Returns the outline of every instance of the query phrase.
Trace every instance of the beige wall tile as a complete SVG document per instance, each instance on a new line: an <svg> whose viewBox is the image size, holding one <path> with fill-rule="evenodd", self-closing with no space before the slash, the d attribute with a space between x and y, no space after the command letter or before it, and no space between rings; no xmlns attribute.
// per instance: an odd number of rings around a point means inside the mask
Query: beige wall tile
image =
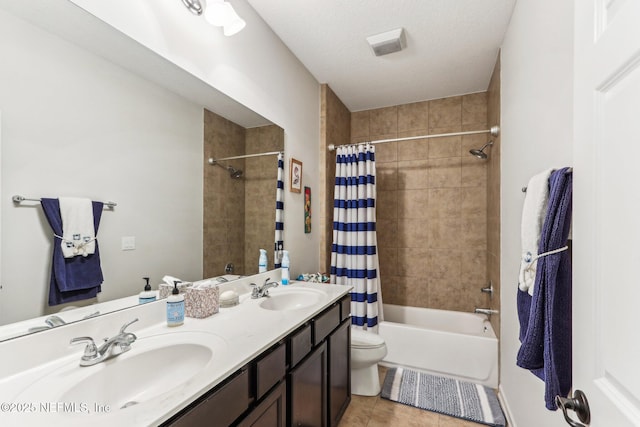
<svg viewBox="0 0 640 427"><path fill-rule="evenodd" d="M443 219L430 220L427 227L428 233L428 245L429 249L458 249L461 244L462 229L461 228L461 220L458 218L441 218Z"/></svg>
<svg viewBox="0 0 640 427"><path fill-rule="evenodd" d="M429 158L438 158L459 157L461 154L461 136L454 136L452 137L447 137L433 138L429 140Z"/></svg>
<svg viewBox="0 0 640 427"><path fill-rule="evenodd" d="M429 101L429 129L442 128L451 126L456 127L461 126L462 120L462 97L460 96L440 99Z"/></svg>
<svg viewBox="0 0 640 427"><path fill-rule="evenodd" d="M429 172L427 160L414 160L412 161L401 161L397 162L397 188L402 190L417 189L424 189L429 188L428 181Z"/></svg>
<svg viewBox="0 0 640 427"><path fill-rule="evenodd" d="M381 191L377 191L376 210L376 216L377 220L386 219L392 219L397 220L398 216L398 191L394 190L383 190Z"/></svg>
<svg viewBox="0 0 640 427"><path fill-rule="evenodd" d="M398 162L382 162L376 161L376 189L379 191L390 190L394 190L398 189Z"/></svg>
<svg viewBox="0 0 640 427"><path fill-rule="evenodd" d="M396 143L398 144L398 155L397 160L412 160L427 159L429 155L429 139L423 139L407 140ZM420 135L415 135L405 134L399 137L422 136L422 132Z"/></svg>
<svg viewBox="0 0 640 427"><path fill-rule="evenodd" d="M398 276L420 277L424 277L428 274L427 257L429 252L427 248L398 248Z"/></svg>
<svg viewBox="0 0 640 427"><path fill-rule="evenodd" d="M414 103L401 105L397 107L398 117L398 132L413 131L422 131L426 133L428 126L428 109L429 105L428 101Z"/></svg>
<svg viewBox="0 0 640 427"><path fill-rule="evenodd" d="M430 206L429 201L429 190L425 189L418 189L414 190L397 190L398 197L397 202L398 218L427 218L429 214L429 210Z"/></svg>
<svg viewBox="0 0 640 427"><path fill-rule="evenodd" d="M398 107L387 107L373 110L369 110L370 126L369 136L376 139L390 135L393 137L398 133Z"/></svg>
<svg viewBox="0 0 640 427"><path fill-rule="evenodd" d="M449 157L447 158L439 158L429 159L427 171L428 171L428 180L429 188L437 188L452 187L459 188L461 185L462 170L460 157Z"/></svg>
<svg viewBox="0 0 640 427"><path fill-rule="evenodd" d="M494 240L499 241L499 223L486 216L499 209L499 179L493 182L489 170L500 159L493 149L488 161L481 161L468 154L469 149L482 147L488 140L488 134L423 139L376 144L378 194L377 207L381 283L385 302L415 306L470 311L487 296L478 292L488 274L488 248L499 249L491 245ZM478 93L467 95L365 111L350 113L350 141L354 142L386 138L419 136L488 128L487 121L497 120L486 104L496 103L494 93Z"/></svg>
<svg viewBox="0 0 640 427"><path fill-rule="evenodd" d="M376 230L378 247L390 248L389 247L397 248L399 243L398 232L399 223L397 218L383 219L377 217Z"/></svg>
<svg viewBox="0 0 640 427"><path fill-rule="evenodd" d="M464 95L462 98L462 124L467 125L472 124L485 125L487 121L487 92L481 92L479 93Z"/></svg>
<svg viewBox="0 0 640 427"><path fill-rule="evenodd" d="M351 138L369 137L370 133L369 128L369 111L361 111L359 112L351 113Z"/></svg>
<svg viewBox="0 0 640 427"><path fill-rule="evenodd" d="M398 157L398 142L390 142L388 143L378 144L374 145L375 152L376 158L376 165L379 162L395 162Z"/></svg>
<svg viewBox="0 0 640 427"><path fill-rule="evenodd" d="M461 214L461 188L436 188L428 190L428 198L427 217L431 219L455 218L459 218Z"/></svg>
<svg viewBox="0 0 640 427"><path fill-rule="evenodd" d="M393 237L398 248L422 248L429 247L428 243L429 235L429 220L427 219L402 218L398 220L396 233Z"/></svg>

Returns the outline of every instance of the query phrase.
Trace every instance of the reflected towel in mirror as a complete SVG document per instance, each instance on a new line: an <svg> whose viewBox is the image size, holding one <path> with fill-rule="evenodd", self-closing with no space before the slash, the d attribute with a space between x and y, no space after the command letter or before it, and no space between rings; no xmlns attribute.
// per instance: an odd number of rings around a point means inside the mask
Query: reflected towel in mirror
<svg viewBox="0 0 640 427"><path fill-rule="evenodd" d="M98 241L95 242L95 252L85 257L64 258L62 250L60 237L63 233L59 199L41 198L41 204L46 217L54 233L54 241L49 293L49 305L56 305L69 302L93 298L101 291L101 285L103 281L103 274L101 268ZM92 201L94 233L96 236L103 209L103 202Z"/></svg>

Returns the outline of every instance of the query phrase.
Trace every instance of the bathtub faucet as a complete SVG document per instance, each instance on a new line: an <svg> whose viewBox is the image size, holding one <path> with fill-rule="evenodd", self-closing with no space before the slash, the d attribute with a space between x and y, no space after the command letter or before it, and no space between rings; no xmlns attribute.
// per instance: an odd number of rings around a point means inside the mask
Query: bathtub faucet
<svg viewBox="0 0 640 427"><path fill-rule="evenodd" d="M500 311L486 308L475 308L474 312L480 314L484 314L488 316L489 316L492 314L498 314L499 312Z"/></svg>

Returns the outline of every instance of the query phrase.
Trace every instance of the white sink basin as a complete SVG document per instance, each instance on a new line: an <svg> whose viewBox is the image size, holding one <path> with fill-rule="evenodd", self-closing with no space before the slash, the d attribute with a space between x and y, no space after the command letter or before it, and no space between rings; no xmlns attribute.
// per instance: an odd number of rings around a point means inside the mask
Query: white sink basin
<svg viewBox="0 0 640 427"><path fill-rule="evenodd" d="M214 355L226 347L225 340L215 335L202 332L175 332L140 338L132 344L131 350L104 362L88 367L79 367L80 355L74 360L59 367L32 384L17 397L15 401L48 402L93 402L109 407L109 413L144 403L180 388L197 378L198 373L214 362Z"/></svg>
<svg viewBox="0 0 640 427"><path fill-rule="evenodd" d="M278 290L278 292L274 292L274 290L270 290L272 293L262 301L260 302L259 306L264 309L277 311L288 310L295 310L305 308L318 303L323 293L319 290L298 288L296 289L292 289Z"/></svg>

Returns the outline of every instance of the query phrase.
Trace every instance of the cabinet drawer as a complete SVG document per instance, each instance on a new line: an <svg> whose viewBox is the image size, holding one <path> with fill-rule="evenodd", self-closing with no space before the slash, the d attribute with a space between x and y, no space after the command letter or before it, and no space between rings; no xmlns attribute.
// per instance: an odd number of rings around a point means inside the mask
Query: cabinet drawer
<svg viewBox="0 0 640 427"><path fill-rule="evenodd" d="M325 339L327 335L339 325L340 321L340 305L336 304L330 308L330 309L319 316L313 321L313 342L314 346L317 345Z"/></svg>
<svg viewBox="0 0 640 427"><path fill-rule="evenodd" d="M171 424L171 426L180 426L229 425L235 421L249 406L250 401L249 390L249 369L244 369L235 377L191 408Z"/></svg>
<svg viewBox="0 0 640 427"><path fill-rule="evenodd" d="M265 394L286 375L286 346L282 344L268 354L259 360L256 364L256 399L260 399Z"/></svg>
<svg viewBox="0 0 640 427"><path fill-rule="evenodd" d="M349 294L348 294L340 301L341 313L341 321L343 321L350 317L351 309L351 298Z"/></svg>
<svg viewBox="0 0 640 427"><path fill-rule="evenodd" d="M295 367L310 351L312 347L311 330L311 325L309 324L292 335L289 342L290 350L290 359L289 357L290 368Z"/></svg>

